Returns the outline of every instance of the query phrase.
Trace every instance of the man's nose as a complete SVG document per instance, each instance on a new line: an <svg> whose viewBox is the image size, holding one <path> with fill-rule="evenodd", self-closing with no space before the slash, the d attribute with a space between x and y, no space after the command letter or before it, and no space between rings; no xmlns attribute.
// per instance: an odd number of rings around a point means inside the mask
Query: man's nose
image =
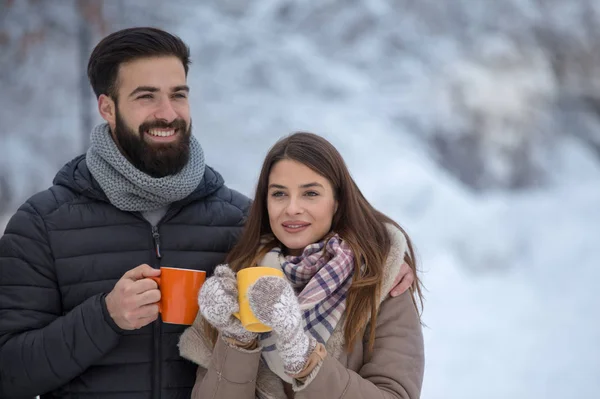
<svg viewBox="0 0 600 399"><path fill-rule="evenodd" d="M168 99L163 99L158 106L158 108L154 114L154 118L166 121L169 123L175 120L178 116L177 112L176 112L171 103Z"/></svg>

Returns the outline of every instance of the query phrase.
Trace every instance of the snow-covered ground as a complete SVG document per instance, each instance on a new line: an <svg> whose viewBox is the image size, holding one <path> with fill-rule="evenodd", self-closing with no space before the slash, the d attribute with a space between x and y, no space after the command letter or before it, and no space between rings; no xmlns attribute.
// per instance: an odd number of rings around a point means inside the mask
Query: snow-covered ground
<svg viewBox="0 0 600 399"><path fill-rule="evenodd" d="M424 280L428 290L424 319L428 326L425 331L427 363L424 398L597 398L600 392L600 323L595 315L600 304L596 286L600 278L598 240L600 215L598 204L600 193L596 179L575 187L567 187L519 196L499 196L475 204L464 212L469 215L467 220L439 214L439 225L450 223L462 224L461 230L449 233L446 248L437 246L425 238L418 244L425 245L423 262L426 272ZM434 230L437 225L429 223L419 228Z"/></svg>

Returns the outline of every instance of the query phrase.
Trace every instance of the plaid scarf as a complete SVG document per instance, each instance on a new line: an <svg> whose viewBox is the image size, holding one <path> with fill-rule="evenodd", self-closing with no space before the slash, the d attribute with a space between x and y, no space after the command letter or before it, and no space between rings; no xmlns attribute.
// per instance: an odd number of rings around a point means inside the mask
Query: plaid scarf
<svg viewBox="0 0 600 399"><path fill-rule="evenodd" d="M331 238L310 245L305 248L300 256L283 256L281 248L276 247L266 254L259 265L281 268L291 284L296 289L301 310L303 314L304 328L306 332L325 345L345 311L347 294L352 282L352 277L354 270L354 255L349 245L336 234ZM271 333L260 334L260 342L263 347L263 357L270 369L285 379L275 345L275 336Z"/></svg>

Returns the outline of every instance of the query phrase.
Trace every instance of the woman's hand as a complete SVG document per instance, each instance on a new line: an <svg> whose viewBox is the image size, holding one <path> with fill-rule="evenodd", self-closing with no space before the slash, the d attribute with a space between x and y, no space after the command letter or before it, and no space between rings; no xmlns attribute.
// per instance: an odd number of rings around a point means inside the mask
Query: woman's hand
<svg viewBox="0 0 600 399"><path fill-rule="evenodd" d="M205 281L199 293L198 299L199 309L203 317L221 333L224 337L231 338L243 344L248 344L256 340L258 334L245 330L239 320L232 315L239 310L237 282L234 272L226 265L219 265L215 270L214 275Z"/></svg>
<svg viewBox="0 0 600 399"><path fill-rule="evenodd" d="M404 262L401 267L397 276L394 281L394 286L390 292L390 295L393 297L399 296L406 291L411 287L414 281L414 274L412 270L408 264Z"/></svg>
<svg viewBox="0 0 600 399"><path fill-rule="evenodd" d="M256 317L264 324L270 326L277 335L276 346L282 359L285 372L292 377L301 372L305 367L309 357L317 345L317 340L304 332L301 313L297 298L291 285L283 278L271 276L266 276L258 279L248 290L248 296L251 308Z"/></svg>

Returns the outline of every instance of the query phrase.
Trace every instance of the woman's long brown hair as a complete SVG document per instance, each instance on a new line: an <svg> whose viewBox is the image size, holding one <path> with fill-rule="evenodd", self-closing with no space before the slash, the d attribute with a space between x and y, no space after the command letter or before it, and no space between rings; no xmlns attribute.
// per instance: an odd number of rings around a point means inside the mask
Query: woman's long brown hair
<svg viewBox="0 0 600 399"><path fill-rule="evenodd" d="M347 350L351 350L355 342L363 336L366 326L370 324L368 347L372 349L374 344L376 323L383 271L391 245L391 239L385 226L386 223L394 225L405 234L408 244L408 252L403 259L411 268L415 278L410 290L417 312L423 305L421 283L418 277L415 256L412 244L406 232L395 222L385 215L373 208L363 195L352 178L342 157L335 147L325 139L312 133L299 132L283 138L274 145L265 158L257 185L255 195L244 230L238 242L230 252L226 260L234 271L253 266L271 249L279 244L275 238L264 247L260 238L273 235L269 222L267 207L268 181L271 170L276 163L282 160L292 160L302 164L328 179L332 186L338 207L333 219L331 231L336 233L350 245L355 255L353 280L346 301L344 336ZM216 340L216 331L206 323L205 325L214 344Z"/></svg>

